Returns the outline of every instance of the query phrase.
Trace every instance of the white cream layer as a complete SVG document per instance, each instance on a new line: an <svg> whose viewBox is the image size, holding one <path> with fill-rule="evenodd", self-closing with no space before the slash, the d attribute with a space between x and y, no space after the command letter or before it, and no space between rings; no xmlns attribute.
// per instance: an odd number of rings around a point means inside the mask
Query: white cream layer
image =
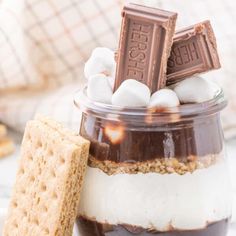
<svg viewBox="0 0 236 236"><path fill-rule="evenodd" d="M119 224L128 224L138 226L145 228L154 228L160 231L167 231L172 227L176 229L197 229L206 227L209 223L218 221L230 217L231 213L231 189L228 177L228 170L226 165L223 161L205 169L200 169L191 174L179 175L175 173L162 175L155 173L141 174L120 174L109 176L99 169L88 167L80 202L79 213L84 216L94 219L100 223Z"/></svg>

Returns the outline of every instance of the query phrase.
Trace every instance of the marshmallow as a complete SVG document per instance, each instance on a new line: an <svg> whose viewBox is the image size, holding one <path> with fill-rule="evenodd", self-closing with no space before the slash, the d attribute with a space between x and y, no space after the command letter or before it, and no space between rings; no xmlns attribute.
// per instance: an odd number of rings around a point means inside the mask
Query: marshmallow
<svg viewBox="0 0 236 236"><path fill-rule="evenodd" d="M150 91L148 87L144 84L138 81L132 79L128 79L123 82L113 95L112 98L112 104L117 106L126 107L138 107L147 106L149 102L150 98Z"/></svg>
<svg viewBox="0 0 236 236"><path fill-rule="evenodd" d="M103 74L96 74L98 75L91 76L88 81L87 96L92 100L96 102L106 103L110 104L111 102L112 95L113 93L112 88L109 82L109 77L107 77Z"/></svg>
<svg viewBox="0 0 236 236"><path fill-rule="evenodd" d="M102 73L107 75L108 76L113 76L115 72L116 64L114 57L115 57L114 52L111 50L107 48L103 47L99 47L94 49L89 59L85 64L84 70L84 74L87 79L92 76L98 74Z"/></svg>
<svg viewBox="0 0 236 236"><path fill-rule="evenodd" d="M199 103L207 101L214 98L216 94L217 90L215 85L209 82L202 78L197 77L193 77L193 78L186 79L180 82L174 87L174 91L175 91L181 103Z"/></svg>
<svg viewBox="0 0 236 236"><path fill-rule="evenodd" d="M175 107L179 106L180 103L178 98L175 92L170 89L162 89L156 92L152 95L149 103L149 107L157 107L161 108L170 107Z"/></svg>
<svg viewBox="0 0 236 236"><path fill-rule="evenodd" d="M208 224L229 218L231 215L231 198L232 194L227 173L227 164L222 161L207 168L197 170L192 173L188 173L181 175L174 173L170 174L148 173L127 174L121 173L113 175L108 175L98 168L87 167L79 208L79 214L88 218L92 218L101 223L116 224L123 224L139 226L143 228L153 228L159 231L164 231L169 228L173 228L181 230L191 230L205 228ZM219 154L219 160L223 160L221 154Z"/></svg>
<svg viewBox="0 0 236 236"><path fill-rule="evenodd" d="M113 91L114 88L115 82L115 77L107 77L109 83Z"/></svg>

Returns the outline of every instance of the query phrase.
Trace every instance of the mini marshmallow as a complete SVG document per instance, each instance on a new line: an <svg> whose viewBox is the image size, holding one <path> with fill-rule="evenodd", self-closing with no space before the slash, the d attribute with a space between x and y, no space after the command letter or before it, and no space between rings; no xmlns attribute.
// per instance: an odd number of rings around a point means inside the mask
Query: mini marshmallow
<svg viewBox="0 0 236 236"><path fill-rule="evenodd" d="M113 51L107 48L103 47L99 47L94 49L88 61L85 63L84 72L85 77L88 79L92 76L98 74L104 74L108 76L113 76L115 73L116 63L114 58L115 56Z"/></svg>
<svg viewBox="0 0 236 236"><path fill-rule="evenodd" d="M171 107L175 107L179 106L180 103L178 98L175 92L170 89L162 89L160 90L159 90L152 95L149 103L149 107L166 108Z"/></svg>
<svg viewBox="0 0 236 236"><path fill-rule="evenodd" d="M199 103L207 101L214 98L216 94L217 90L216 89L216 85L205 80L205 79L197 77L193 77L193 78L186 79L178 83L174 88L174 90L178 97L181 103Z"/></svg>
<svg viewBox="0 0 236 236"><path fill-rule="evenodd" d="M91 76L88 81L87 94L88 98L96 102L98 102L110 104L111 102L112 95L113 93L112 88L110 84L108 78L110 77L107 77L103 74L96 74L98 75Z"/></svg>
<svg viewBox="0 0 236 236"><path fill-rule="evenodd" d="M147 106L149 102L150 98L150 89L144 84L136 80L130 79L128 79L123 82L113 95L112 98L112 104L117 106L126 107L140 107Z"/></svg>

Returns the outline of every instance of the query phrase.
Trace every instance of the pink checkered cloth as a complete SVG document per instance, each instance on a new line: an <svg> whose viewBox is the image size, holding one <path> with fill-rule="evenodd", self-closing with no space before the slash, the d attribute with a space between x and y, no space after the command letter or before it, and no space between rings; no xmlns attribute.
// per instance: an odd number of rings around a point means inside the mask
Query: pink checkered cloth
<svg viewBox="0 0 236 236"><path fill-rule="evenodd" d="M120 9L125 0L0 0L0 120L18 130L22 131L27 120L31 119L37 111L51 116L77 130L79 126L80 113L73 105L74 92L83 86L85 82L83 75L83 66L93 49L98 46L104 46L113 49L117 48L120 28ZM136 0L135 2L147 4L174 11L179 12L178 27L187 26L206 19L211 19L218 41L218 45L221 56L223 68L221 70L208 73L203 76L218 82L224 87L230 101L228 108L223 115L224 128L228 137L236 135L236 95L233 81L236 76L236 70L234 70L234 59L236 55L236 46L235 42L236 34L234 23L236 16L236 2L232 0L217 1L207 0L190 1L174 0Z"/></svg>
<svg viewBox="0 0 236 236"><path fill-rule="evenodd" d="M73 105L73 95L75 91L82 87L85 82L83 75L83 66L93 49L98 46L106 46L116 49L120 25L120 10L123 3L118 0L35 0L1 0L0 5L0 114L0 120L17 130L23 131L26 121L32 118L36 112L45 113L52 116L65 123L69 126L78 128L80 114Z"/></svg>

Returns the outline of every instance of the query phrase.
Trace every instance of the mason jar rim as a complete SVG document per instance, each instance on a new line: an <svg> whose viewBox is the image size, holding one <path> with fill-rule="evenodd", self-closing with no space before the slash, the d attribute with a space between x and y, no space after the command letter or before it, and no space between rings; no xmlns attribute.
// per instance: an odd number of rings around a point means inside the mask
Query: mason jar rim
<svg viewBox="0 0 236 236"><path fill-rule="evenodd" d="M188 119L192 119L196 117L200 117L214 114L224 109L227 105L227 101L224 94L223 89L216 85L216 96L210 100L204 102L198 103L184 104L177 107L167 108L163 109L159 109L146 107L121 107L103 103L93 101L86 96L87 85L80 90L76 92L74 99L74 103L82 112L86 114L90 114L98 118L112 120L120 120L120 116L122 119L135 120L147 120L147 117L151 118L152 122L156 120L160 123L161 119L164 123L172 121Z"/></svg>

